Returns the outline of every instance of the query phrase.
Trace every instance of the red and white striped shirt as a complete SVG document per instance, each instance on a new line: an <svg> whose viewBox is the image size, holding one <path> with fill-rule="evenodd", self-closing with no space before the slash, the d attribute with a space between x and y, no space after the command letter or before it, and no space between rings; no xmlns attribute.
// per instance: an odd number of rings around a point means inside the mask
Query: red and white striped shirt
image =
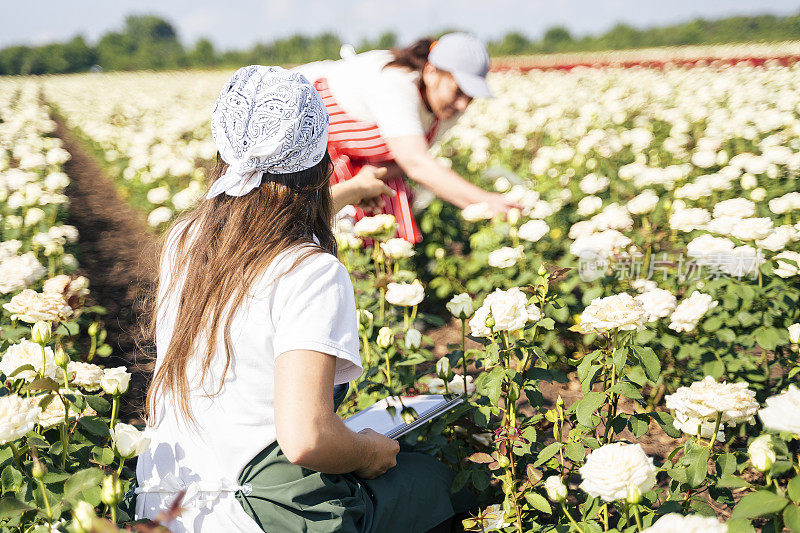
<svg viewBox="0 0 800 533"><path fill-rule="evenodd" d="M322 98L330 116L328 148L333 164L333 174L331 178L331 185L345 181L353 177L364 165L392 161L393 157L385 141L382 137L377 124L354 119L338 104L331 92L326 79L322 78L315 81L314 85ZM414 243L420 242L422 237L411 209L412 194L403 176L388 180L387 185L397 193L394 198L383 197L385 204L384 212L395 216L398 227L398 236ZM434 121L426 136L429 143L435 136L439 121ZM364 216L364 212L357 208L356 220Z"/></svg>

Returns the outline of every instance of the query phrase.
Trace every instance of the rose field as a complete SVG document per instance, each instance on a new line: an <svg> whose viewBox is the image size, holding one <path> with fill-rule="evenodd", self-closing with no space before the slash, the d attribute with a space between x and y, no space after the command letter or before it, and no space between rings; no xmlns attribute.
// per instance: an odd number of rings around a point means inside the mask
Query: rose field
<svg viewBox="0 0 800 533"><path fill-rule="evenodd" d="M488 77L497 98L475 101L433 150L441 161L480 186L500 192L522 207L501 218L479 203L460 210L419 189L414 200L424 240L416 246L395 237L396 222L389 214L354 220L346 208L334 223L340 260L349 269L356 293L364 371L339 412L345 417L387 396L430 392L463 394L464 405L406 438L457 471L454 492L467 484L479 495L481 506L462 525L467 531L648 532L800 531L800 182L800 45L789 43L758 48L760 60L735 61L740 48L705 49L720 60L696 62L679 49L636 57L580 58L497 70ZM132 483L137 454L148 446L137 409L147 382L147 370L139 364L152 345L137 332L155 273L154 249L169 224L205 196L207 173L217 153L209 129L210 108L230 71L185 71L0 78L0 315L3 388L0 397L0 531L163 531L157 523L134 520L118 507ZM160 522L180 512L178 500Z"/></svg>

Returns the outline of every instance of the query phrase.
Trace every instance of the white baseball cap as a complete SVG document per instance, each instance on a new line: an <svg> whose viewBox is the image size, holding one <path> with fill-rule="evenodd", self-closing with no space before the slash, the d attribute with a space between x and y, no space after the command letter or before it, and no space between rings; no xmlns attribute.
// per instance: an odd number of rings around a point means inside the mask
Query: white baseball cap
<svg viewBox="0 0 800 533"><path fill-rule="evenodd" d="M446 34L433 44L427 59L431 64L440 69L451 73L462 91L470 97L492 97L493 95L486 81L486 75L489 69L489 55L486 47L478 38L469 34L457 32Z"/></svg>

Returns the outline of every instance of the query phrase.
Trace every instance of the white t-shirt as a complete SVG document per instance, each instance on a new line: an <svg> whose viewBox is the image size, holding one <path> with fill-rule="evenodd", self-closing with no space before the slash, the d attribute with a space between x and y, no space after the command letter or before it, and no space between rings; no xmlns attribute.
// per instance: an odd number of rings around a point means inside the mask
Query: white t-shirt
<svg viewBox="0 0 800 533"><path fill-rule="evenodd" d="M394 58L389 50L373 50L338 60L325 60L298 66L294 70L303 74L312 83L321 78L326 78L331 92L335 100L352 119L377 124L383 138L421 135L425 136L435 119L434 115L425 107L418 89L419 74L403 68L382 68ZM437 136L453 123L448 121L438 127Z"/></svg>
<svg viewBox="0 0 800 533"><path fill-rule="evenodd" d="M199 356L191 360L187 373L192 390L189 403L200 430L195 430L176 412L171 395L161 395L156 402L156 423L145 430L151 441L149 449L138 457L136 476L141 492L137 494L135 518L153 518L173 501L181 486L188 489L183 502L186 511L177 519L166 525L173 532L255 532L262 531L234 497L240 471L260 451L277 439L274 421L274 359L289 350L306 349L334 355L337 359L335 383L346 383L362 374L353 288L348 272L333 255L318 252L305 259L292 270L276 279L277 274L288 270L302 251L299 247L281 253L250 290L231 324L231 341L234 349L222 392L213 398L203 397L203 389L210 394L217 390L225 362L222 331L217 340L214 360L204 382L199 376ZM178 289L161 309L158 317L156 370L160 367L175 325ZM169 275L169 256L167 252L162 273L162 288ZM170 236L168 250L173 253L177 228Z"/></svg>

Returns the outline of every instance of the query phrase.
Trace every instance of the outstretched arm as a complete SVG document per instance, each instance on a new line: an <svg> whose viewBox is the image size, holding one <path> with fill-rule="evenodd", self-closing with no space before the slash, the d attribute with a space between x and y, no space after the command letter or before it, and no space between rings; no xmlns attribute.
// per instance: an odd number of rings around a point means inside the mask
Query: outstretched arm
<svg viewBox="0 0 800 533"><path fill-rule="evenodd" d="M392 154L399 165L411 179L419 183L441 198L461 208L474 203L485 202L497 213L503 213L513 207L518 207L500 194L486 191L468 182L458 174L442 165L428 153L428 145L425 137L416 135L385 139Z"/></svg>

